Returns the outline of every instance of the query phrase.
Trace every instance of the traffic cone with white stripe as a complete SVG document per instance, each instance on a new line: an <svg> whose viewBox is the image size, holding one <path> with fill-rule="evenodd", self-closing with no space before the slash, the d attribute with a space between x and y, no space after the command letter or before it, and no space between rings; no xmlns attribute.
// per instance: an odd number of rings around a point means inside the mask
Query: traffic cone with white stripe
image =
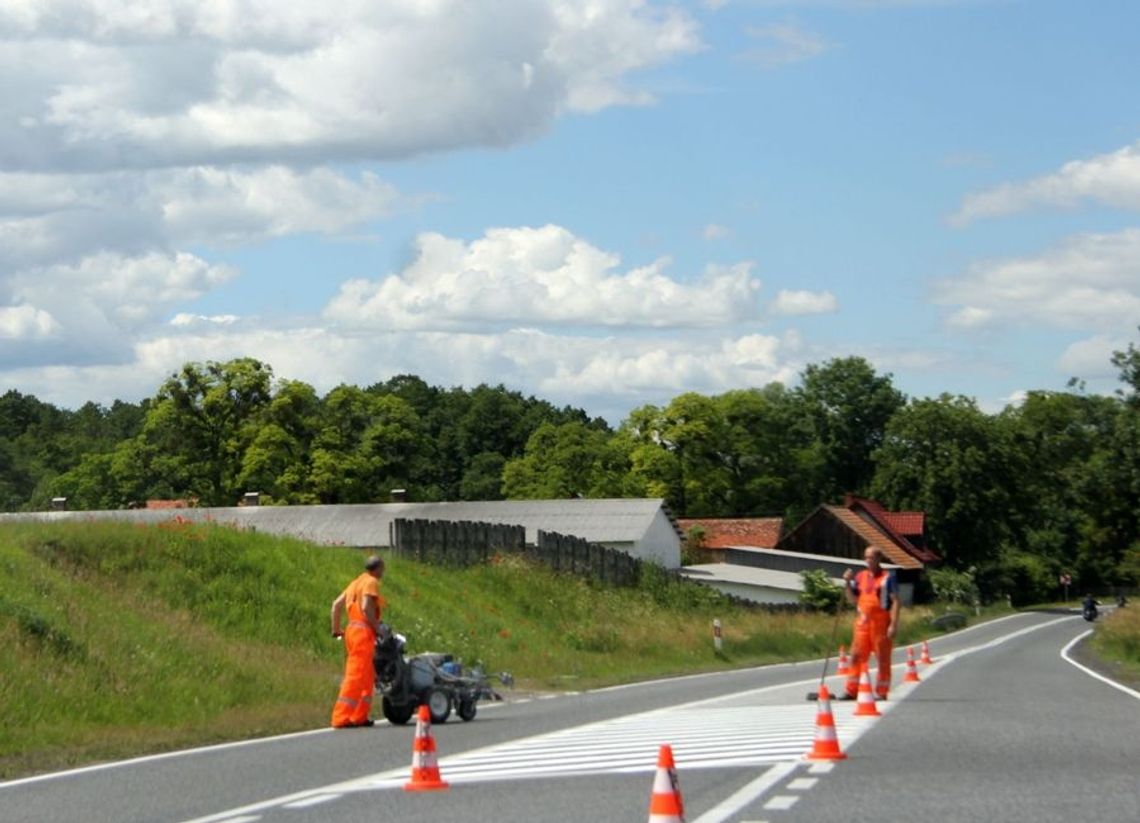
<svg viewBox="0 0 1140 823"><path fill-rule="evenodd" d="M838 660L836 674L838 676L844 676L850 674L850 665L845 646L841 644L839 648Z"/></svg>
<svg viewBox="0 0 1140 823"><path fill-rule="evenodd" d="M856 707L853 714L856 716L881 716L877 708L870 681L869 673L865 662L861 668Z"/></svg>
<svg viewBox="0 0 1140 823"><path fill-rule="evenodd" d="M423 791L449 788L449 784L441 779L440 771L438 766L435 741L431 733L431 717L429 707L425 704L420 706L418 711L416 732L413 744L413 755L410 781L403 786L406 791Z"/></svg>
<svg viewBox="0 0 1140 823"><path fill-rule="evenodd" d="M840 750L830 703L830 696L825 684L821 685L818 695L819 706L817 711L816 724L816 732L812 749L804 757L810 760L839 760L847 758L846 754Z"/></svg>
<svg viewBox="0 0 1140 823"><path fill-rule="evenodd" d="M920 662L925 665L931 664L934 662L931 657L928 643L925 639L922 643L922 649Z"/></svg>
<svg viewBox="0 0 1140 823"><path fill-rule="evenodd" d="M907 667L903 682L921 682L917 671L913 646L907 648Z"/></svg>
<svg viewBox="0 0 1140 823"><path fill-rule="evenodd" d="M666 743L660 746L656 772L649 807L648 823L684 823L683 810L683 801L679 787L671 746Z"/></svg>

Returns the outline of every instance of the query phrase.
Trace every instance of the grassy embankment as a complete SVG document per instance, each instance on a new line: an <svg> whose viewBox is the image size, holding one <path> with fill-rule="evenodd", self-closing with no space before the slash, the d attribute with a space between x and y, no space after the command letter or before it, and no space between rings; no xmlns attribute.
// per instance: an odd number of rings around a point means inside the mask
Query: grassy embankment
<svg viewBox="0 0 1140 823"><path fill-rule="evenodd" d="M1135 688L1140 688L1140 605L1134 602L1123 608L1115 609L1112 613L1098 619L1091 642L1092 651L1104 661L1109 661L1107 668L1109 674L1122 680Z"/></svg>
<svg viewBox="0 0 1140 823"><path fill-rule="evenodd" d="M157 527L109 523L11 524L0 527L0 674L0 779L98 761L201 744L325 726L342 670L342 648L327 635L330 599L360 570L361 552L174 520ZM493 671L512 670L518 689L584 688L686 672L822 657L831 643L834 619L824 614L773 615L731 606L709 589L676 584L660 574L648 574L641 588L619 590L534 568L517 558L466 570L444 569L390 557L383 590L390 604L385 619L409 638L409 651L446 651ZM907 609L898 642L910 644L928 634L929 610ZM724 651L714 653L710 623L715 616L724 622ZM843 615L839 640L849 637L847 614Z"/></svg>

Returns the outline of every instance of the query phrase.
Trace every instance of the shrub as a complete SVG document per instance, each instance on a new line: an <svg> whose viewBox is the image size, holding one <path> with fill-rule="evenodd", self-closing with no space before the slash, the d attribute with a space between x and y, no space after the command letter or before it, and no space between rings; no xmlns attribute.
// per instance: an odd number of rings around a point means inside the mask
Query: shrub
<svg viewBox="0 0 1140 823"><path fill-rule="evenodd" d="M832 582L822 569L802 570L800 574L804 589L799 593L799 602L806 607L830 613L834 613L838 608L843 596L843 588Z"/></svg>

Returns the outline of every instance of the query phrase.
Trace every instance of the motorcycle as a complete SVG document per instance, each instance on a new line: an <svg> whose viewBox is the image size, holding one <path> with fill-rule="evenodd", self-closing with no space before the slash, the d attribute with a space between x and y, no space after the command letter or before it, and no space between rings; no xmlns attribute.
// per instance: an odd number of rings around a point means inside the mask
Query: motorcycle
<svg viewBox="0 0 1140 823"><path fill-rule="evenodd" d="M1089 622L1094 622L1098 615L1098 610L1095 603L1084 603L1082 610L1082 615L1085 620Z"/></svg>

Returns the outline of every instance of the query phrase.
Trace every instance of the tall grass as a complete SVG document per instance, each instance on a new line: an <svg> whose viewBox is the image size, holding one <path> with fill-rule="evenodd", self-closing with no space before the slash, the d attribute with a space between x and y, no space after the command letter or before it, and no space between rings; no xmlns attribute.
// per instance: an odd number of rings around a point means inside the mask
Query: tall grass
<svg viewBox="0 0 1140 823"><path fill-rule="evenodd" d="M1092 638L1092 646L1102 656L1118 663L1132 683L1140 683L1140 606L1130 605L1123 608L1118 608L1099 620Z"/></svg>
<svg viewBox="0 0 1140 823"><path fill-rule="evenodd" d="M156 527L118 523L6 524L0 528L0 734L0 777L185 746L326 725L342 670L343 650L327 633L330 600L361 570L361 552L174 519ZM409 638L409 652L444 651L491 671L512 670L519 689L584 688L650 677L822 656L850 636L850 614L773 614L735 607L709 589L681 584L651 569L638 589L616 589L532 566L516 556L470 569L440 568L391 557L383 585L387 622ZM924 611L907 609L898 643L913 642L928 631ZM713 650L712 619L723 621L723 651Z"/></svg>

